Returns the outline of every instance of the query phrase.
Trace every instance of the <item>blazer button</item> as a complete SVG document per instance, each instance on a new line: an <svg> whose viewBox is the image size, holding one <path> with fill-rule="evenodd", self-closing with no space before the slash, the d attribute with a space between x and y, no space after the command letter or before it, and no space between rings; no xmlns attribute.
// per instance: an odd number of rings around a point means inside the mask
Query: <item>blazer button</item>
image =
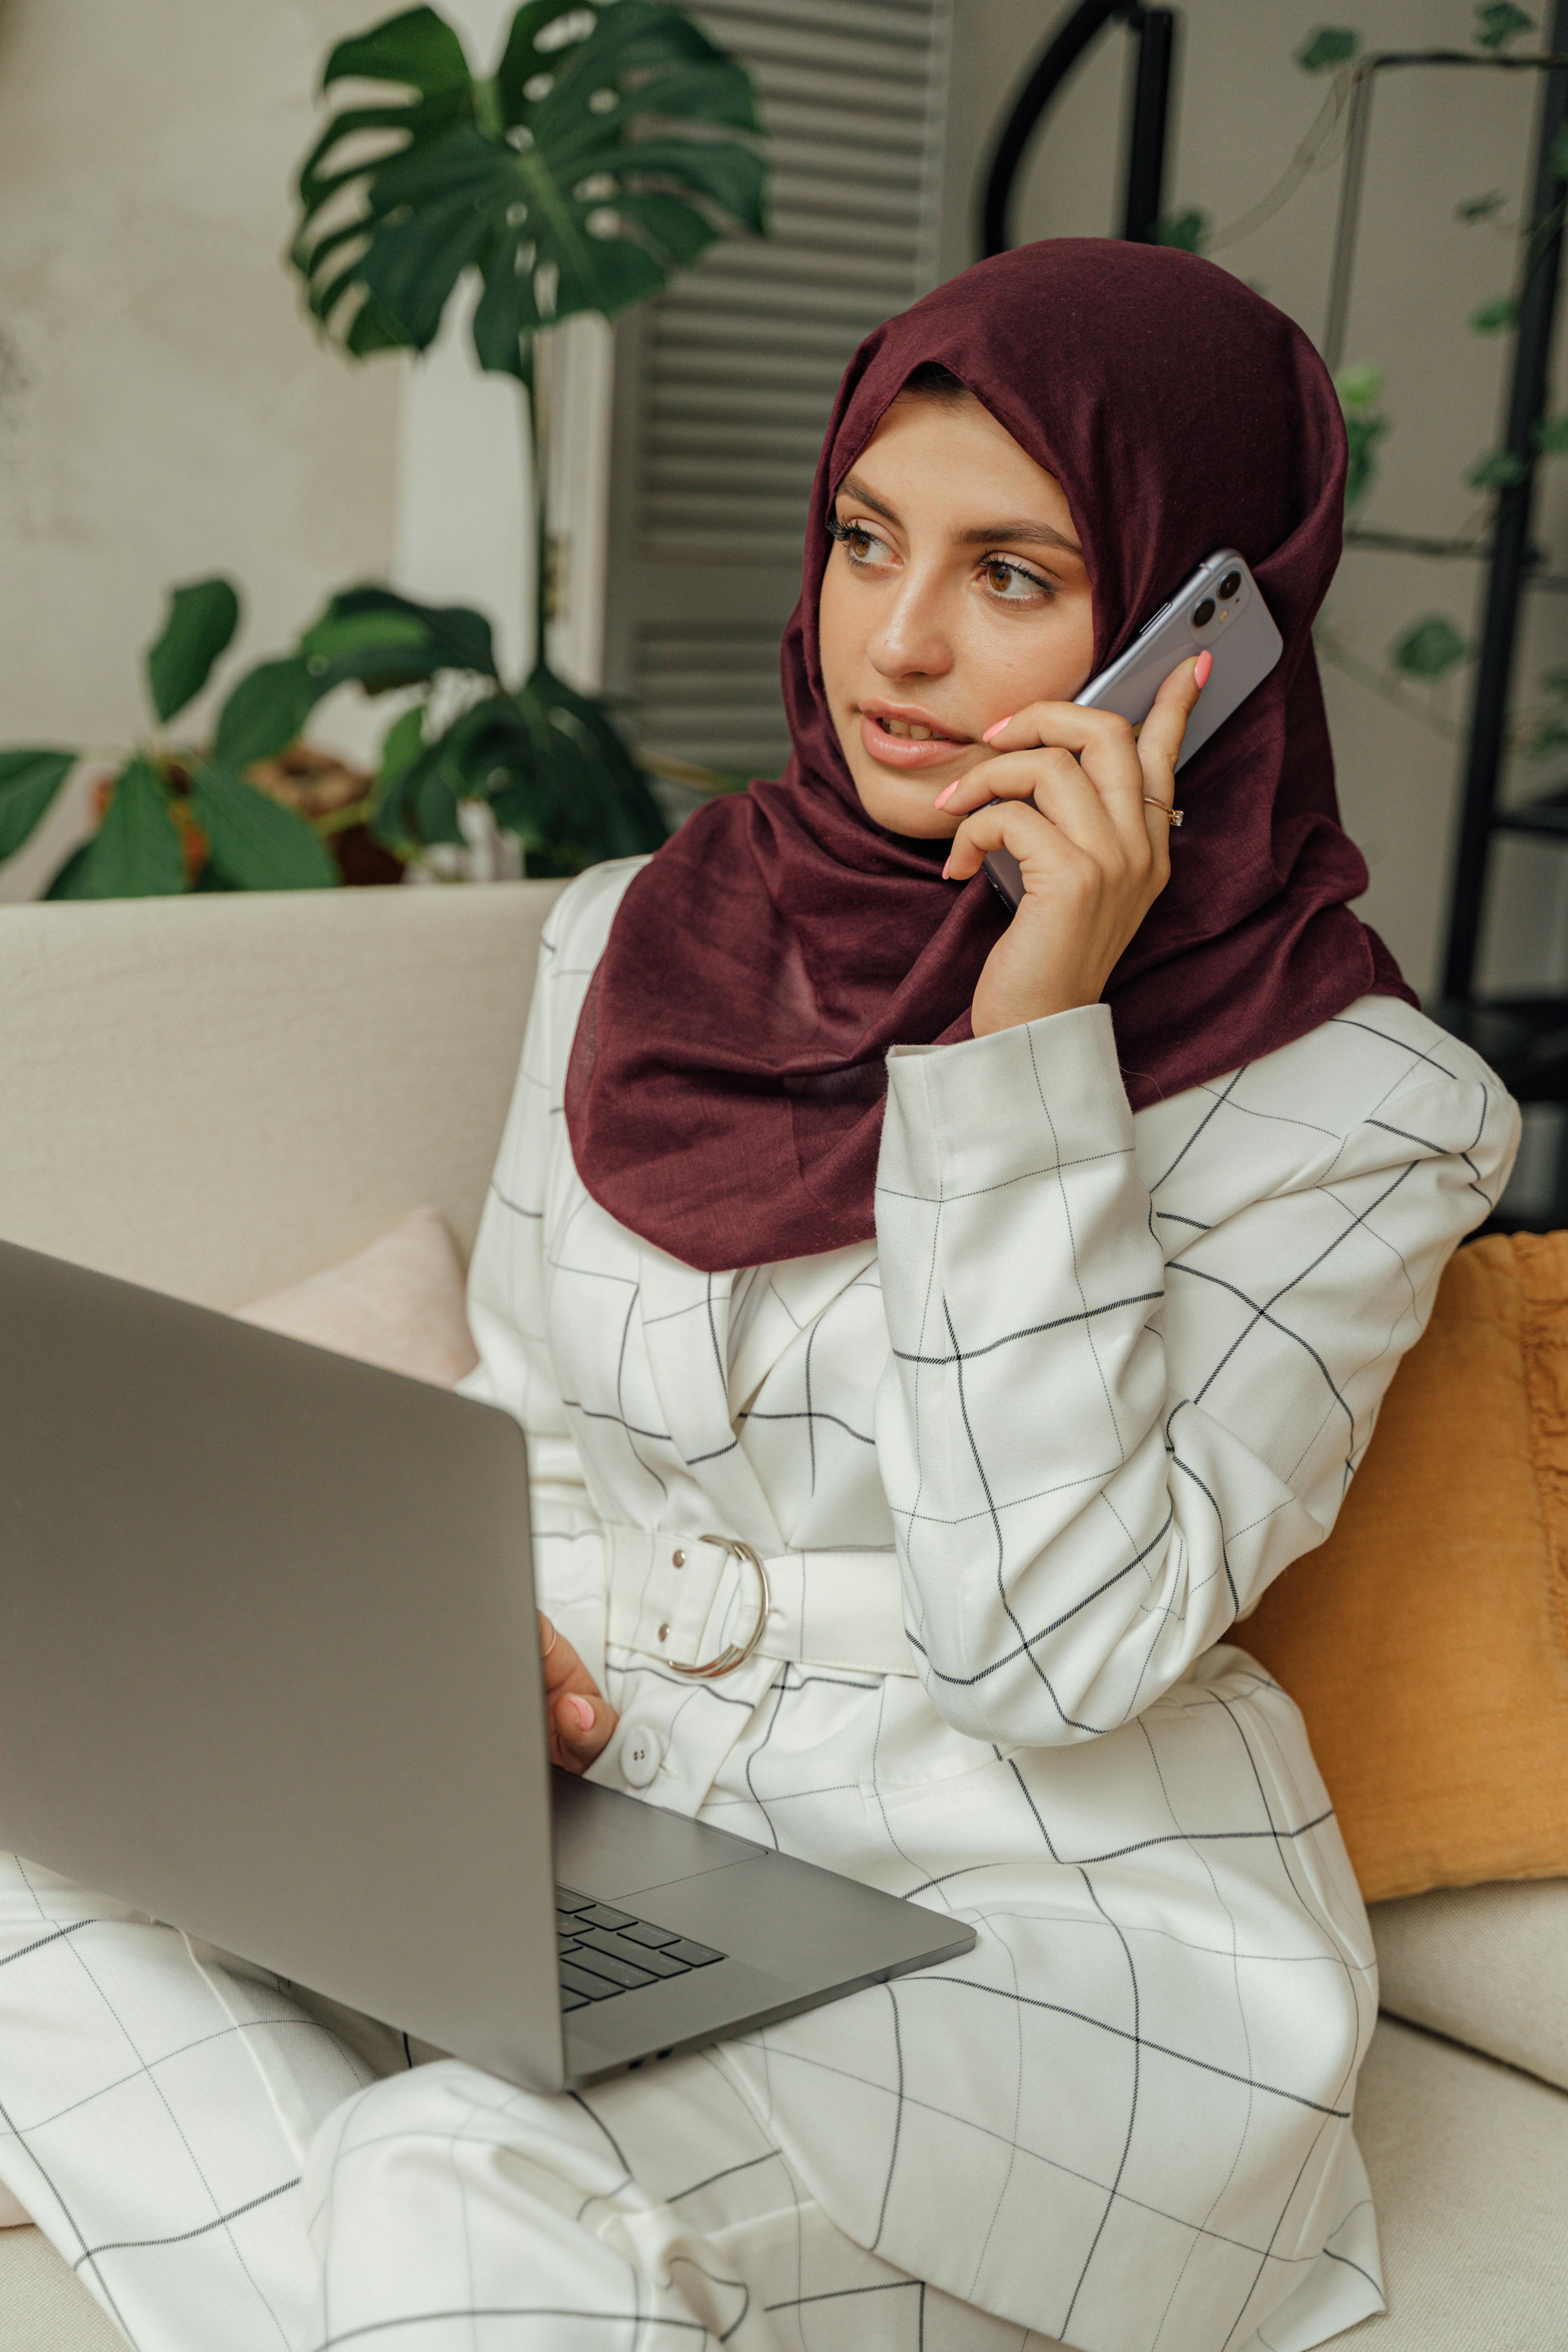
<svg viewBox="0 0 1568 2352"><path fill-rule="evenodd" d="M640 1789L650 1785L663 1762L664 1744L658 1733L647 1725L634 1722L626 1726L623 1733L618 1760L621 1776L631 1787Z"/></svg>

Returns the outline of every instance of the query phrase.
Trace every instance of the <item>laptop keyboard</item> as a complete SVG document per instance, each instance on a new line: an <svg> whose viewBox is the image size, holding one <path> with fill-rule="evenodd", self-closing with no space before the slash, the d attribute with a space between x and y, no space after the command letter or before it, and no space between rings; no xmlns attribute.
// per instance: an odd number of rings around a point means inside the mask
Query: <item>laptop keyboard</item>
<svg viewBox="0 0 1568 2352"><path fill-rule="evenodd" d="M727 1957L722 1953L557 1885L556 1900L563 2010L569 2011L612 1998L621 1992L702 1969Z"/></svg>

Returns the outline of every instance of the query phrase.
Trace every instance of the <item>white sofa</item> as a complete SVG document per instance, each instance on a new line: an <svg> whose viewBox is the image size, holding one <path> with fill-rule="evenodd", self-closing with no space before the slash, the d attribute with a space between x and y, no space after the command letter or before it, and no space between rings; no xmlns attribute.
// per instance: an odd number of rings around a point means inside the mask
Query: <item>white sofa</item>
<svg viewBox="0 0 1568 2352"><path fill-rule="evenodd" d="M555 885L195 898L0 908L0 1235L218 1307L235 1307L346 1257L425 1202L440 1208L465 1249L471 1242L518 1056L540 928ZM1346 2338L1369 2352L1542 2352L1568 2346L1568 1880L1437 1894L1377 1909L1385 2014L1362 2081L1357 2116L1380 2218L1391 2310ZM84 2352L121 2339L36 2230L0 2230L0 2352Z"/></svg>

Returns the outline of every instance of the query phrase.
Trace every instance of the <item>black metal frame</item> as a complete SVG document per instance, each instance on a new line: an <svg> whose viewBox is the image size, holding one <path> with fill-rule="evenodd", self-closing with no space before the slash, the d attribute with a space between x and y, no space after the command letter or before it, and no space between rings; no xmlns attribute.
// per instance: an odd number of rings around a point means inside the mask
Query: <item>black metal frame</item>
<svg viewBox="0 0 1568 2352"><path fill-rule="evenodd" d="M994 147L984 185L979 227L981 252L987 257L1010 249L1008 216L1015 183L1033 134L1066 78L1092 42L1112 19L1125 23L1135 35L1136 48L1121 236L1127 241L1152 242L1163 210L1167 128L1177 19L1173 8L1139 5L1136 0L1080 0L1052 35L1019 91Z"/></svg>

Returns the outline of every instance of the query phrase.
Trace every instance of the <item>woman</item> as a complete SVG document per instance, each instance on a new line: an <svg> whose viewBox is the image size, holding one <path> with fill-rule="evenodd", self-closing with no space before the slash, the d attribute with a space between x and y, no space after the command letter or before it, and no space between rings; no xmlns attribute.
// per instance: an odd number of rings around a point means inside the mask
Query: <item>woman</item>
<svg viewBox="0 0 1568 2352"><path fill-rule="evenodd" d="M0 2172L142 2345L781 2347L1301 2352L1381 2307L1375 2228L1349 2118L1376 1998L1366 1917L1295 1708L1226 1635L1269 1581L1326 1534L1451 1249L1496 1198L1517 1139L1514 1109L1483 1064L1421 1016L1385 950L1347 909L1366 875L1340 826L1309 627L1339 556L1344 436L1323 368L1290 322L1210 264L1143 247L1064 241L983 263L869 338L849 368L826 438L784 675L795 756L784 781L705 809L653 860L594 869L557 906L469 1291L485 1396L529 1430L556 1760L973 1921L971 1956L576 2098L540 2098L449 2061L394 2073L403 2050L227 1961L17 1866L0 1962ZM1070 700L1205 554L1232 544L1248 558L1286 643L1280 667L1181 775L1187 823L1173 852L1173 767L1202 677L1183 662L1141 733ZM747 1572L714 1530L766 1559L776 1601L752 1654L718 1680L682 1676L752 1619ZM1010 923L978 870L999 843L1018 858L1027 892Z"/></svg>

